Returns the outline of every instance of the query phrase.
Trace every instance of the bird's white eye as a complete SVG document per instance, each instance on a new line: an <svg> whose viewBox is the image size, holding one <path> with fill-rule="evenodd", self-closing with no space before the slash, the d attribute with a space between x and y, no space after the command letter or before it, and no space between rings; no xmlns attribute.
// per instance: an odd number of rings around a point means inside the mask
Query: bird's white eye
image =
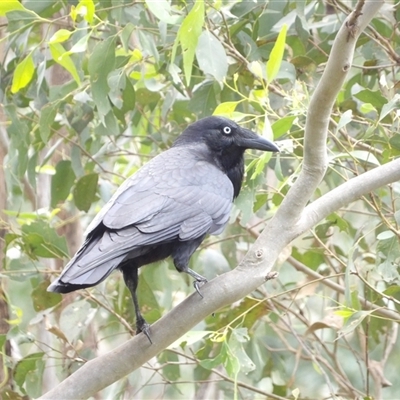
<svg viewBox="0 0 400 400"><path fill-rule="evenodd" d="M230 134L232 130L229 126L225 126L223 129L223 133L226 134Z"/></svg>

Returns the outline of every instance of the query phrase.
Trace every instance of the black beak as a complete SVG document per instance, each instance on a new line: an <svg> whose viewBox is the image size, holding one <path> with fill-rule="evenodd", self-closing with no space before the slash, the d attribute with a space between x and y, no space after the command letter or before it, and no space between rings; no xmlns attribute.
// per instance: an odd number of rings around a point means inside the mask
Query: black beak
<svg viewBox="0 0 400 400"><path fill-rule="evenodd" d="M280 152L279 148L273 142L259 136L253 132L245 128L241 128L241 134L236 143L238 146L247 149L255 149L265 151L276 152Z"/></svg>

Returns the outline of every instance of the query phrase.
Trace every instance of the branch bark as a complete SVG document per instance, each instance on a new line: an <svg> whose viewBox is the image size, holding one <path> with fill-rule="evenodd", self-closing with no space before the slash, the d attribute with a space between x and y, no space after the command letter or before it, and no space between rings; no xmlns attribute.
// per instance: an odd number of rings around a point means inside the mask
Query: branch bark
<svg viewBox="0 0 400 400"><path fill-rule="evenodd" d="M400 159L366 173L342 185L308 206L306 205L323 177L327 166L326 141L330 114L337 95L341 88L350 67L357 38L365 28L382 5L384 0L360 1L359 8L346 19L336 38L324 73L311 101L306 123L304 163L302 171L280 208L237 268L214 279L202 287L203 299L196 292L151 326L152 346L143 334L138 335L112 351L88 362L54 389L44 395L39 399L85 399L135 370L163 350L214 311L241 299L266 281L279 254L292 240L336 209L381 186L400 179Z"/></svg>

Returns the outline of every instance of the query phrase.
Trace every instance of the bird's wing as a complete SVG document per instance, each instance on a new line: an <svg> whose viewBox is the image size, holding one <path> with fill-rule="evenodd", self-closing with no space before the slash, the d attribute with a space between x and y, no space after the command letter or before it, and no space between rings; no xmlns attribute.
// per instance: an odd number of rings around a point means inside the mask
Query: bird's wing
<svg viewBox="0 0 400 400"><path fill-rule="evenodd" d="M103 224L108 228L114 230L120 230L133 225L142 233L151 234L166 232L164 240L172 240L171 233L179 232L179 239L184 240L189 240L200 236L206 233L215 233L220 231L229 219L233 196L233 187L228 177L216 167L208 162L196 159L194 150L186 149L172 148L154 159L143 167L117 195L113 197L111 204L102 217ZM150 236L149 241L154 242Z"/></svg>

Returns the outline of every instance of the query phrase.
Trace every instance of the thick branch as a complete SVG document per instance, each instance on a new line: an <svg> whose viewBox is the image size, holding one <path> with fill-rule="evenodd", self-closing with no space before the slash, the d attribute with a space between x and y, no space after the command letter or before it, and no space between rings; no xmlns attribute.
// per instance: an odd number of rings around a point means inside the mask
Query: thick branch
<svg viewBox="0 0 400 400"><path fill-rule="evenodd" d="M378 188L400 180L400 159L397 159L384 165L369 171L361 175L350 180L329 192L306 207L297 226L299 235L314 226L315 224L335 211L352 202L359 198L363 195L372 192Z"/></svg>
<svg viewBox="0 0 400 400"><path fill-rule="evenodd" d="M326 145L328 129L332 108L339 92L350 69L357 39L379 9L383 4L383 0L377 1L359 1L356 9L347 17L336 37L325 69L310 102L306 122L304 142L304 155L303 168L297 180L286 197L277 213L279 217L284 216L282 222L286 221L291 225L297 219L324 176L327 165L327 156ZM362 6L362 12L359 11Z"/></svg>

